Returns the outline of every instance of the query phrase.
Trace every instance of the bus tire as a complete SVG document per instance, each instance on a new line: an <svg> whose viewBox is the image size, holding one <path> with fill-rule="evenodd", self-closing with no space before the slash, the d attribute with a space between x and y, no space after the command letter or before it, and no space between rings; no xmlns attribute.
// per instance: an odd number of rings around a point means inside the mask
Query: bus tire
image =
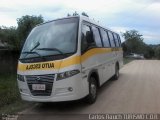
<svg viewBox="0 0 160 120"><path fill-rule="evenodd" d="M96 78L92 76L91 76L89 80L89 93L87 97L86 96L86 101L88 104L92 104L96 101L97 97L97 88L98 90L97 85Z"/></svg>
<svg viewBox="0 0 160 120"><path fill-rule="evenodd" d="M117 63L115 66L115 72L114 77L113 75L114 80L118 80L119 76L119 67Z"/></svg>

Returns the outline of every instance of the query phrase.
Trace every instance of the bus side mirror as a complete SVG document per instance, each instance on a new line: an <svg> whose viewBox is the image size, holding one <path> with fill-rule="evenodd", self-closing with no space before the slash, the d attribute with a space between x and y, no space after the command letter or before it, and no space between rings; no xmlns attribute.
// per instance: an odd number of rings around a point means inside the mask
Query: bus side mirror
<svg viewBox="0 0 160 120"><path fill-rule="evenodd" d="M81 51L83 52L87 50L88 48L88 44L86 40L86 38L84 34L85 33L82 33L81 38Z"/></svg>
<svg viewBox="0 0 160 120"><path fill-rule="evenodd" d="M89 44L94 42L93 37L93 32L89 31L86 33L86 37L87 41Z"/></svg>
<svg viewBox="0 0 160 120"><path fill-rule="evenodd" d="M90 31L88 34L89 35L86 35L88 46L88 48L94 48L96 45L94 41L93 34L94 33Z"/></svg>

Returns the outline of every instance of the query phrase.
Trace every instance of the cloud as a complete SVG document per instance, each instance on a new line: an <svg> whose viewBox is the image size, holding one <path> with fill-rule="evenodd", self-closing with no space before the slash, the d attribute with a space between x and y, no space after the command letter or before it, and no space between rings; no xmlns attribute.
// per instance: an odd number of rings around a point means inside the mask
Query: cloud
<svg viewBox="0 0 160 120"><path fill-rule="evenodd" d="M67 15L67 13L72 13L76 10L79 14L80 13L84 11L89 15L91 19L98 21L105 26L111 28L116 31L121 32L123 32L127 30L135 29L139 31L140 33L144 35L145 41L150 43L151 38L155 41L160 41L160 36L159 38L160 29L159 31L160 25L160 17L159 13L160 9L160 1L156 0L117 0L91 0L93 1L87 0L47 0L43 1L37 0L32 1L30 0L14 0L14 3L9 0L1 0L0 9L0 16L1 14L0 23L0 27L1 25L10 26L17 26L16 21L17 18L19 18L24 15L42 15L46 21L51 20L58 18L63 17Z"/></svg>
<svg viewBox="0 0 160 120"><path fill-rule="evenodd" d="M15 10L15 9L7 7L0 6L0 13L10 12L14 12Z"/></svg>

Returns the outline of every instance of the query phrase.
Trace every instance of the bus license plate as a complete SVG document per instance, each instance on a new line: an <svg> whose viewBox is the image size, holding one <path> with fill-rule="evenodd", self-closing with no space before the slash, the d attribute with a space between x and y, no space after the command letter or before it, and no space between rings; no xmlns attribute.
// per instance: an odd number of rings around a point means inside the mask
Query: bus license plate
<svg viewBox="0 0 160 120"><path fill-rule="evenodd" d="M45 90L46 88L45 84L32 84L32 90Z"/></svg>

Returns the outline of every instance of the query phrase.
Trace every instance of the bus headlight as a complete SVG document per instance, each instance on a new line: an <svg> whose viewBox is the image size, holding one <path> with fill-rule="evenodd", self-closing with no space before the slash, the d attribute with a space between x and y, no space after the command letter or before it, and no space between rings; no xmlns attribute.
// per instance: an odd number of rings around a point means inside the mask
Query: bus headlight
<svg viewBox="0 0 160 120"><path fill-rule="evenodd" d="M57 80L61 80L75 75L81 72L78 70L70 70L72 71L68 71L61 73L60 72L57 76Z"/></svg>
<svg viewBox="0 0 160 120"><path fill-rule="evenodd" d="M20 81L25 82L24 77L25 76L21 75L17 74L17 79Z"/></svg>

